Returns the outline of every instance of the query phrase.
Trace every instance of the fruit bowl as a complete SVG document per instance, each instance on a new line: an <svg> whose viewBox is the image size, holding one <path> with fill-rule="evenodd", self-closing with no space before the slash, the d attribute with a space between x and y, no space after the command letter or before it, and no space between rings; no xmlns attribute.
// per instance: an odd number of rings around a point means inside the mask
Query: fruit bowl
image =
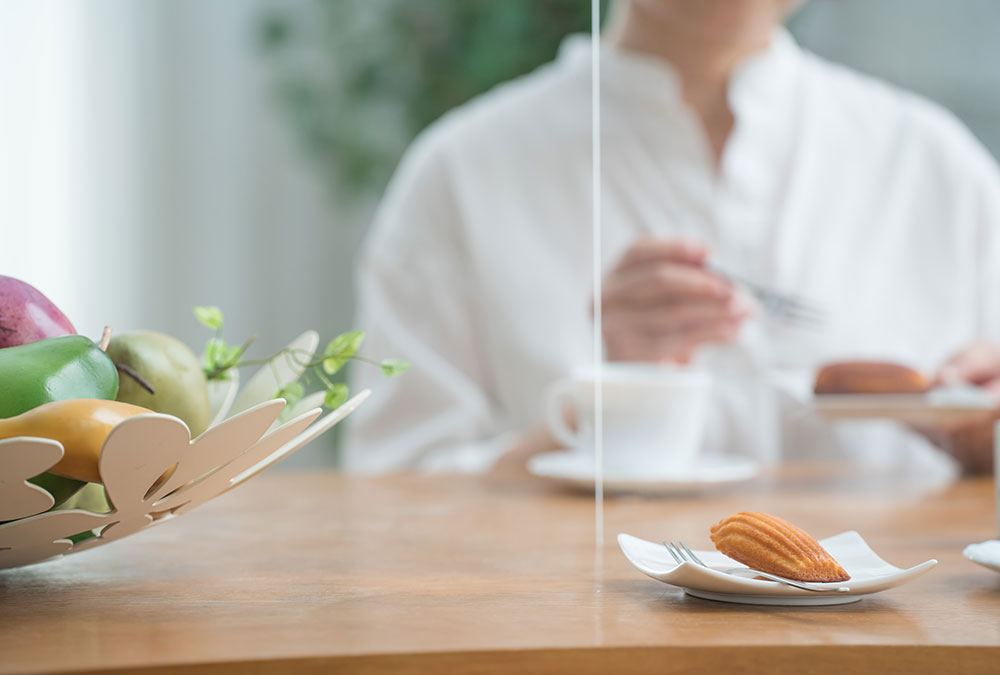
<svg viewBox="0 0 1000 675"><path fill-rule="evenodd" d="M19 567L94 548L178 516L231 489L320 436L347 416L370 395L367 389L325 415L317 405L303 411L304 400L288 412L283 398L270 398L261 392L274 392L301 375L301 370L263 367L237 395L237 380L227 384L214 397L213 425L193 440L186 424L174 416L156 413L140 414L122 421L111 430L102 446L98 467L111 510L103 513L79 509L51 510L55 503L53 495L26 480L46 471L63 457L62 444L46 438L22 437L0 440L0 569ZM292 343L307 346L318 343L318 335L309 331Z"/></svg>

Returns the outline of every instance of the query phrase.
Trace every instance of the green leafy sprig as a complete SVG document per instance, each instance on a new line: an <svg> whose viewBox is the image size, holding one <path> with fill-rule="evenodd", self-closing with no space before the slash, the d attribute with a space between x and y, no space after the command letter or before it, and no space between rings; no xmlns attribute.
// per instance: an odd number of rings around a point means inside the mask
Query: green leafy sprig
<svg viewBox="0 0 1000 675"><path fill-rule="evenodd" d="M337 336L328 343L320 356L306 350L287 347L266 359L246 359L245 354L255 340L255 335L239 345L230 345L222 337L224 318L222 311L216 306L196 306L194 310L195 317L204 325L216 333L207 341L203 357L203 370L207 380L226 380L234 368L270 364L273 368L275 359L282 356L302 369L308 383L310 370L325 388L324 406L331 409L337 408L347 400L349 393L347 385L341 382L334 382L331 378L352 359L378 366L385 376L394 377L401 374L410 368L410 364L402 360L389 358L377 362L356 354L364 342L364 331L350 331ZM279 389L273 397L285 399L289 407L294 405L305 396L305 387L301 382L294 381Z"/></svg>

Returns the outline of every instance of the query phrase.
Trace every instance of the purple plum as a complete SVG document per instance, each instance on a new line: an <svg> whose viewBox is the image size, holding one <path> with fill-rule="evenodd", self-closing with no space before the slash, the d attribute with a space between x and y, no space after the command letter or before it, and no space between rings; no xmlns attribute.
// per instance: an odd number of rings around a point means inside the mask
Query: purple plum
<svg viewBox="0 0 1000 675"><path fill-rule="evenodd" d="M74 327L65 315L44 295L34 287L15 278L0 275L0 349L33 342L43 339L68 335L76 333Z"/></svg>

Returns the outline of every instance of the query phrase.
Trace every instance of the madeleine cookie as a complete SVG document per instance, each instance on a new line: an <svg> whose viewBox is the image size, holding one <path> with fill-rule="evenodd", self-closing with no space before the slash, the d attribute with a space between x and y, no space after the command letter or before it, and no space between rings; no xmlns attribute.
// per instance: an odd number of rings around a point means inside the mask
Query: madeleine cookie
<svg viewBox="0 0 1000 675"><path fill-rule="evenodd" d="M717 549L725 555L751 568L795 580L813 582L837 582L849 580L850 576L816 540L802 530L781 518L758 512L740 512L721 521L711 528L711 538Z"/></svg>
<svg viewBox="0 0 1000 675"><path fill-rule="evenodd" d="M826 365L818 372L814 386L814 394L896 394L925 393L930 387L930 381L919 372L903 365L881 362L859 361L850 361Z"/></svg>

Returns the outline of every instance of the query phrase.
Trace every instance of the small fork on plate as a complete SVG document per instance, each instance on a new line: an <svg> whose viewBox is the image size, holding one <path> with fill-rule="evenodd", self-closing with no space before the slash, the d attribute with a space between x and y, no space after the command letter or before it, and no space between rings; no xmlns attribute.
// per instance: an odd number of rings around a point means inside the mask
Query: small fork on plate
<svg viewBox="0 0 1000 675"><path fill-rule="evenodd" d="M717 570L730 575L752 578L760 577L805 590L816 592L849 592L850 588L846 586L830 586L797 581L760 571L747 568L734 568L725 570ZM670 542L662 541L665 547L678 564L685 562L691 562L707 569L712 569L698 558L696 554L681 541L677 544Z"/></svg>
<svg viewBox="0 0 1000 675"><path fill-rule="evenodd" d="M707 270L733 284L742 287L752 294L759 302L764 310L776 318L797 324L814 328L820 326L826 322L825 311L804 300L791 295L774 290L713 265L708 265Z"/></svg>

